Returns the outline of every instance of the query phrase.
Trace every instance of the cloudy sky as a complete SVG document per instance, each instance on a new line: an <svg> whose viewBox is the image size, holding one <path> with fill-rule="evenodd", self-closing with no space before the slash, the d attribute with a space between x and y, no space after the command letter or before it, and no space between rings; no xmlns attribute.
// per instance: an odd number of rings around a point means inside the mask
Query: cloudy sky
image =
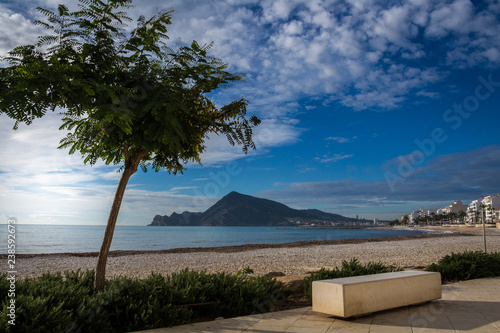
<svg viewBox="0 0 500 333"><path fill-rule="evenodd" d="M183 175L139 171L129 182L118 224L145 225L157 214L187 211L203 211L228 192L234 191L279 201L295 208L316 208L349 216L390 219L419 208L439 208L457 200L468 202L479 197L500 192L500 3L496 1L442 1L420 0L397 1L337 0L184 0L162 1L140 0L130 12L130 17L150 16L157 7L175 9L169 35L172 43L214 43L212 54L227 62L231 71L245 74L245 81L214 94L212 99L221 104L244 96L250 103L248 111L264 120L255 133L257 149L246 156L237 148L231 147L223 137L212 137L202 158L203 166L189 164ZM105 224L119 176L116 166L84 165L80 157L56 148L64 133L57 131L61 120L56 112L13 132L13 120L0 115L0 217L15 216L25 223ZM57 0L0 0L0 55L18 45L33 43L43 32L31 22L40 17L35 7L56 8ZM72 0L63 2L70 7L78 3Z"/></svg>

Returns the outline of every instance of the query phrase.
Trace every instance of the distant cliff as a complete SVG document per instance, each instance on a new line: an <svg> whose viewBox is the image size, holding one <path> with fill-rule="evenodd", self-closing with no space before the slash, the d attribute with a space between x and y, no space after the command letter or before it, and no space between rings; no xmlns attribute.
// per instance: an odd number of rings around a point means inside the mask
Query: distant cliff
<svg viewBox="0 0 500 333"><path fill-rule="evenodd" d="M327 213L314 209L301 210L293 209L281 203L275 201L253 197L235 192L231 192L216 203L204 212L200 213L184 212L181 214L174 213L170 216L166 216L156 215L149 226L285 226L301 224L329 224L333 223L340 224L346 222L356 221L356 219L346 217L336 214Z"/></svg>

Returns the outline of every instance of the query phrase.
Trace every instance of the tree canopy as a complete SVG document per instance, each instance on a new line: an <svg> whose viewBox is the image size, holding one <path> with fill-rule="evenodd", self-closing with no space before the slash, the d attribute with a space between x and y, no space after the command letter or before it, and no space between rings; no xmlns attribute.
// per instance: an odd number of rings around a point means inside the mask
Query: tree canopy
<svg viewBox="0 0 500 333"><path fill-rule="evenodd" d="M222 61L209 55L212 44L200 45L196 42L173 49L167 45L167 27L171 24L172 10L159 10L150 18L140 17L134 29L129 32L125 28L130 19L125 11L132 6L132 0L79 0L78 10L72 11L64 5L59 5L56 12L38 7L47 20L34 22L52 32L52 34L40 36L36 44L15 47L5 58L10 65L0 69L0 113L16 120L15 128L21 123L31 124L36 118L43 117L47 111L60 108L63 118L60 129L69 131L59 148L69 148L69 154L79 151L86 163L95 164L100 158L107 164L122 164L123 173L116 192L96 270L96 290L103 289L106 260L124 192L129 179L139 166L145 171L150 167L157 171L165 169L172 173L182 172L184 165L189 161L201 163L200 154L206 149L206 140L210 134L225 135L231 145L240 144L244 152L255 148L251 130L261 122L256 116L246 117L247 102L243 97L219 108L208 96L209 93L241 80L243 76L230 73Z"/></svg>
<svg viewBox="0 0 500 333"><path fill-rule="evenodd" d="M243 78L226 71L227 65L218 59L208 56L211 45L200 46L197 42L174 50L166 45L167 26L171 24L172 10L159 11L149 19L140 17L134 30L128 35L124 29L126 22L130 20L122 9L131 7L131 0L102 1L98 0L80 0L80 9L71 13L65 5L59 5L57 13L38 8L47 18L47 22L35 22L56 34L39 37L38 44L16 47L6 59L11 63L9 67L0 69L0 113L4 113L20 122L30 123L51 109L64 108L62 129L71 131L61 142L61 147L70 147L70 154L78 150L87 162L93 164L99 159L116 164L127 160L127 153L130 157L141 156L143 168L151 164L156 171L164 168L174 173L183 169L182 162L193 161L200 162L199 155L205 148L205 140L210 133L226 135L230 143L242 145L244 151L254 147L251 128L260 122L256 117L245 118L247 101L242 98L219 108L205 94Z"/></svg>

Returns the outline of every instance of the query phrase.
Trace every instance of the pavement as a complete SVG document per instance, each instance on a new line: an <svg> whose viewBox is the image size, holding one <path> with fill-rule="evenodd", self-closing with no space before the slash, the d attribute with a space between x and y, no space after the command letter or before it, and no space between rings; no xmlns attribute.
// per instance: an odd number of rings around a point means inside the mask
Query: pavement
<svg viewBox="0 0 500 333"><path fill-rule="evenodd" d="M485 278L449 284L442 286L443 295L442 299L429 302L423 305L402 307L397 309L379 312L366 316L348 320L332 317L326 314L317 313L312 311L311 307L298 308L290 310L225 319L220 319L213 321L144 331L140 333L181 333L196 332L225 333L246 332L263 333L268 332L319 333L342 332L410 332L414 333L429 332L478 332L483 333L500 332L500 278Z"/></svg>

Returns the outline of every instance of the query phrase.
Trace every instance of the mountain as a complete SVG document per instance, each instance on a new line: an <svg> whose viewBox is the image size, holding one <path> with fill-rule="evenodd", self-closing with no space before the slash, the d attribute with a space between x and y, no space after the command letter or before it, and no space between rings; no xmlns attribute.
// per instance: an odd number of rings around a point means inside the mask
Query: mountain
<svg viewBox="0 0 500 333"><path fill-rule="evenodd" d="M170 216L166 216L156 215L149 226L284 226L302 224L326 224L350 222L356 221L356 219L346 217L336 214L327 213L316 209L299 210L291 208L281 203L274 201L241 194L237 192L231 192L225 196L203 213L184 212L181 214L174 213Z"/></svg>

